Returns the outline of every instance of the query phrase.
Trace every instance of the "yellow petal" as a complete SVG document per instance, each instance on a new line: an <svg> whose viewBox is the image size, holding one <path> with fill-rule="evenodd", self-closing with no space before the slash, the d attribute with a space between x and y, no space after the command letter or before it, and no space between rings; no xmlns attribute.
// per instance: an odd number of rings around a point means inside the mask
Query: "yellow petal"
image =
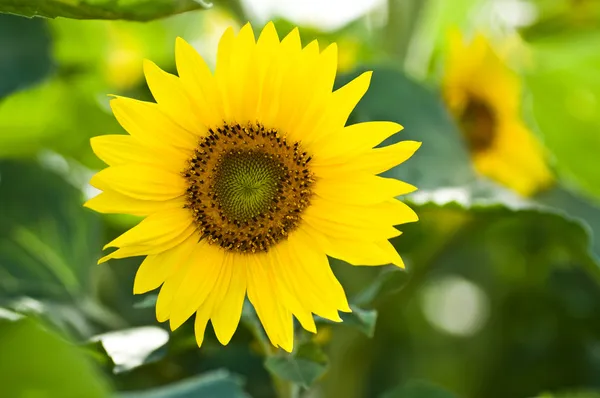
<svg viewBox="0 0 600 398"><path fill-rule="evenodd" d="M256 114L247 114L246 102L256 102L256 90L252 89L255 80L253 64L261 61L254 59L255 43L254 35L250 23L246 23L242 28L234 41L229 64L228 78L225 83L224 89L227 90L221 94L228 97L233 120L239 123L245 123L249 121L254 121Z"/></svg>
<svg viewBox="0 0 600 398"><path fill-rule="evenodd" d="M211 320L217 338L221 344L225 345L229 343L240 321L247 285L246 275L247 259L244 255L231 255L232 261L226 263L226 266L232 267L231 274L231 280L225 291L223 300L214 308Z"/></svg>
<svg viewBox="0 0 600 398"><path fill-rule="evenodd" d="M396 199L391 199L385 202L367 206L363 206L344 204L331 201L316 196L311 199L311 206L306 209L304 214L310 215L344 225L350 225L362 228L365 232L378 227L398 225L406 223L418 221L418 217L414 211L406 204Z"/></svg>
<svg viewBox="0 0 600 398"><path fill-rule="evenodd" d="M90 143L93 150L96 155L107 164L111 166L130 163L138 163L154 165L177 173L185 167L185 158L179 154L171 156L163 151L151 148L143 145L133 137L129 135L104 135L91 138Z"/></svg>
<svg viewBox="0 0 600 398"><path fill-rule="evenodd" d="M313 192L317 195L325 199L335 202L359 205L370 205L383 202L400 195L408 194L416 190L416 187L396 179L380 177L364 173L356 173L329 179L321 179L314 185Z"/></svg>
<svg viewBox="0 0 600 398"><path fill-rule="evenodd" d="M127 247L118 249L107 255L102 257L98 261L98 265L108 261L112 259L118 259L130 257L141 256L147 255L151 248L147 246L139 246L135 247Z"/></svg>
<svg viewBox="0 0 600 398"><path fill-rule="evenodd" d="M190 259L190 265L187 269L172 299L170 315L170 326L172 330L175 330L197 311L202 304L209 296L219 292L216 286L219 278L230 277L231 267L225 267L224 264L226 258L225 251L218 246L212 245L204 241L200 241Z"/></svg>
<svg viewBox="0 0 600 398"><path fill-rule="evenodd" d="M229 27L224 33L221 38L218 45L216 66L215 71L215 79L219 94L223 118L227 122L232 122L234 116L227 93L228 93L228 79L230 79L230 74L231 54L235 37L234 35L233 28Z"/></svg>
<svg viewBox="0 0 600 398"><path fill-rule="evenodd" d="M180 267L182 263L186 262L189 256L194 248L197 241L197 236L191 236L177 246L171 249L161 253L147 256L140 266L135 276L133 294L142 294L157 288Z"/></svg>
<svg viewBox="0 0 600 398"><path fill-rule="evenodd" d="M155 245L162 245L174 239L187 230L190 225L192 225L193 219L189 210L185 209L176 208L158 212L147 217L137 225L107 244L104 248L111 247L118 247L144 245L150 246Z"/></svg>
<svg viewBox="0 0 600 398"><path fill-rule="evenodd" d="M369 87L372 74L373 73L369 71L363 73L359 76L344 86L333 92L331 99L331 103L328 112L328 119L332 119L324 125L331 126L343 126L354 109Z"/></svg>
<svg viewBox="0 0 600 398"><path fill-rule="evenodd" d="M282 105L279 100L283 86L284 77L288 74L289 70L295 66L293 63L301 49L301 44L298 29L296 28L291 31L281 42L275 53L270 56L270 67L264 82L261 105L259 109L259 114L261 117L261 121L266 127L273 128L282 128L276 124L280 118L279 114L282 112Z"/></svg>
<svg viewBox="0 0 600 398"><path fill-rule="evenodd" d="M398 252L392 252L386 243L387 241L378 242L358 241L339 239L335 237L329 237L305 222L299 229L303 230L307 234L311 236L319 247L323 250L330 256L344 261L353 265L369 265L373 266L393 264L403 267L403 263L399 259Z"/></svg>
<svg viewBox="0 0 600 398"><path fill-rule="evenodd" d="M131 155L135 156L142 151L139 151L141 144L131 136L127 135L104 135L102 136L94 137L89 140L93 151L102 161L109 165L116 165L131 162L129 156Z"/></svg>
<svg viewBox="0 0 600 398"><path fill-rule="evenodd" d="M214 306L214 296L210 296L200 307L196 313L194 327L196 340L198 347L201 347L204 339L206 327Z"/></svg>
<svg viewBox="0 0 600 398"><path fill-rule="evenodd" d="M129 246L121 248L101 258L98 262L98 265L111 259L116 259L128 257L149 255L156 254L163 252L179 245L196 231L196 226L192 224L185 230L175 238L162 244L142 245Z"/></svg>
<svg viewBox="0 0 600 398"><path fill-rule="evenodd" d="M102 190L113 190L123 195L142 200L159 201L164 201L176 198L184 195L187 187L184 177L174 173L150 165L134 164L112 166L101 171L94 175L90 181L91 185Z"/></svg>
<svg viewBox="0 0 600 398"><path fill-rule="evenodd" d="M331 43L321 54L319 60L321 67L316 77L314 84L319 90L321 94L326 94L332 92L338 67L338 49L336 43Z"/></svg>
<svg viewBox="0 0 600 398"><path fill-rule="evenodd" d="M129 214L137 216L146 216L163 210L175 208L183 208L186 202L184 197L180 197L173 199L161 201L140 200L111 191L105 191L84 203L84 206L101 213L125 214Z"/></svg>
<svg viewBox="0 0 600 398"><path fill-rule="evenodd" d="M195 105L188 95L180 79L176 76L168 73L164 71L151 61L145 59L143 67L147 82L153 96L158 104L160 109L178 125L182 127L193 140L197 140L197 137L206 135L207 129L199 115L201 110L197 109Z"/></svg>
<svg viewBox="0 0 600 398"><path fill-rule="evenodd" d="M374 211L381 211L380 215L381 214L387 214L388 220L392 225L397 225L414 222L418 221L418 216L413 209L403 202L399 200L395 199L390 200L376 206Z"/></svg>
<svg viewBox="0 0 600 398"><path fill-rule="evenodd" d="M253 305L271 343L275 346L281 347L288 352L291 352L293 348L293 333L292 314L282 304L278 299L273 283L270 279L269 275L265 268L266 255L253 255L248 257L250 262L247 267L248 293L248 298Z"/></svg>
<svg viewBox="0 0 600 398"><path fill-rule="evenodd" d="M302 229L297 229L288 239L290 246L290 253L295 260L293 264L294 275L300 276L303 272L308 276L317 290L330 302L332 307L348 313L350 310L343 288L331 270L327 257L324 251L318 249L314 239Z"/></svg>
<svg viewBox="0 0 600 398"><path fill-rule="evenodd" d="M176 56L177 70L184 87L189 95L192 101L194 101L199 113L199 117L203 120L204 125L213 128L219 126L223 121L223 116L220 107L214 105L214 101L217 96L216 84L212 74L207 64L196 50L181 38L179 36L176 40Z"/></svg>
<svg viewBox="0 0 600 398"><path fill-rule="evenodd" d="M305 90L312 89L312 94L307 96L309 103L305 104L304 109L295 124L291 127L290 132L291 136L296 137L302 141L304 147L310 150L314 154L318 153L318 147L314 148L314 141L323 137L323 130L319 129L323 119L327 119L327 112L324 112L331 102L333 85L337 68L337 47L334 42L323 51L308 74L311 79L304 83ZM328 131L325 133L329 134L332 132Z"/></svg>
<svg viewBox="0 0 600 398"><path fill-rule="evenodd" d="M360 164L361 166L360 170L375 174L378 174L388 170L408 160L416 151L421 146L421 142L411 141L402 141L395 144L386 146L381 148L377 148L370 151L356 159L356 164Z"/></svg>
<svg viewBox="0 0 600 398"><path fill-rule="evenodd" d="M303 140L302 132L295 128L299 121L307 111L307 107L311 105L315 92L314 79L315 75L314 70L317 65L319 52L318 47L318 43L315 39L301 51L294 51L290 53L287 61L291 66L287 68L286 72L283 76L279 98L277 100L280 105L276 124L278 129L288 133L289 138L295 141L299 141Z"/></svg>
<svg viewBox="0 0 600 398"><path fill-rule="evenodd" d="M342 129L332 130L333 134L324 135L315 142L319 149L315 154L313 164L316 169L322 166L323 169L350 160L355 164L359 164L360 159L350 159L353 157L366 153L386 139L396 133L402 130L402 126L394 122L378 121L353 124Z"/></svg>
<svg viewBox="0 0 600 398"><path fill-rule="evenodd" d="M160 150L167 156L178 156L183 159L187 159L196 147L198 140L197 136L186 130L169 118L156 103L146 102L122 97L118 97L110 101L111 107L116 118L124 129L130 134L142 143Z"/></svg>
<svg viewBox="0 0 600 398"><path fill-rule="evenodd" d="M389 262L394 265L398 266L400 268L405 269L405 264L393 245L388 241L383 241L377 242L378 246L385 252L387 257L390 259ZM369 265L368 263L364 265Z"/></svg>
<svg viewBox="0 0 600 398"><path fill-rule="evenodd" d="M343 163L333 164L337 159L332 158L324 159L320 162L318 157L311 165L311 169L318 175L324 177L330 177L341 174L347 174L359 172L365 172L374 174L378 174L388 170L402 163L411 157L420 146L421 142L411 141L401 141L401 142L383 147L369 150Z"/></svg>
<svg viewBox="0 0 600 398"><path fill-rule="evenodd" d="M355 240L376 241L393 238L402 234L391 225L376 225L368 222L360 223L356 222L352 223L353 220L347 221L343 219L338 219L332 220L321 214L314 214L307 209L302 216L303 221L320 230L325 234L343 239Z"/></svg>
<svg viewBox="0 0 600 398"><path fill-rule="evenodd" d="M293 247L287 241L279 244L274 250L279 262L279 268L273 268L288 288L290 295L294 295L300 306L300 308L292 302L288 306L301 323L306 330L311 331L316 330L316 326L313 326L314 321L312 317L312 313L324 318L337 322L341 321L335 304L328 300L328 296L323 293L314 283L311 276L303 265L298 259L296 253L292 251ZM302 310L308 311L308 314Z"/></svg>
<svg viewBox="0 0 600 398"><path fill-rule="evenodd" d="M272 254L269 269L271 276L275 282L275 286L278 294L284 304L298 320L303 328L313 333L316 333L316 326L310 309L312 307L305 298L307 291L304 286L297 290L296 285L287 269L292 260L289 255L287 247L283 248L281 246L288 246L287 242L282 242L270 249Z"/></svg>
<svg viewBox="0 0 600 398"><path fill-rule="evenodd" d="M279 73L278 62L278 57L280 41L273 23L269 22L263 29L257 41L255 63L257 77L256 80L257 99L256 104L250 103L248 111L255 113L257 120L260 120L267 127L272 127L272 119L275 114L273 100L277 94L277 89L274 83L277 79L275 77Z"/></svg>

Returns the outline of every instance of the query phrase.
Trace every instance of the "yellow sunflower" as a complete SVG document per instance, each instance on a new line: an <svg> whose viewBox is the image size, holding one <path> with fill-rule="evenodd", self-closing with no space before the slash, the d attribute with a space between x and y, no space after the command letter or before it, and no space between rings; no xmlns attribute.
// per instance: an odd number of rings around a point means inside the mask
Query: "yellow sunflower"
<svg viewBox="0 0 600 398"><path fill-rule="evenodd" d="M302 48L297 28L280 41L272 23L267 24L256 42L250 24L244 26L236 37L232 29L226 30L219 42L215 72L211 72L199 54L181 38L176 43L177 76L166 73L149 60L144 63L144 74L157 104L118 97L111 101L114 115L129 135L109 135L92 138L93 151L110 166L94 175L90 183L103 192L85 204L98 212L121 213L146 216L139 224L105 246L119 248L99 261L132 256L146 256L135 277L134 293L139 294L161 287L156 304L157 319L177 328L195 313L195 335L201 346L209 319L220 342L227 345L237 327L246 295L254 307L272 344L290 352L293 347L293 316L307 331L316 332L313 314L335 321L341 321L338 311L350 312L343 288L332 273L327 255L355 265L377 265L394 264L403 268L403 262L388 239L401 234L392 226L418 220L414 212L396 197L416 190L412 185L376 175L408 159L421 144L409 140L381 148L372 149L403 127L393 122L377 121L345 126L348 116L369 87L371 72L363 74L342 88L332 92L337 65L335 44L321 51L315 41Z"/></svg>
<svg viewBox="0 0 600 398"><path fill-rule="evenodd" d="M459 123L469 147L475 168L483 175L508 187L525 196L529 196L550 185L554 179L547 166L544 152L540 144L522 120L520 106L521 89L519 79L493 50L483 35L477 35L470 43L466 43L459 32L453 31L450 36L443 85L444 96L449 107Z"/></svg>

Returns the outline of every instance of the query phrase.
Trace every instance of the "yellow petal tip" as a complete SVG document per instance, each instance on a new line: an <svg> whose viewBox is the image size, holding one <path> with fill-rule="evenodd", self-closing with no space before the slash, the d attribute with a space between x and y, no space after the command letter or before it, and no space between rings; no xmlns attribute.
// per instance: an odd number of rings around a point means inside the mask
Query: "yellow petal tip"
<svg viewBox="0 0 600 398"><path fill-rule="evenodd" d="M111 253L99 259L97 263L98 265L102 264L106 262L112 258L112 253Z"/></svg>
<svg viewBox="0 0 600 398"><path fill-rule="evenodd" d="M169 321L169 327L171 331L174 331L180 327L184 322L179 321L175 321L172 317Z"/></svg>

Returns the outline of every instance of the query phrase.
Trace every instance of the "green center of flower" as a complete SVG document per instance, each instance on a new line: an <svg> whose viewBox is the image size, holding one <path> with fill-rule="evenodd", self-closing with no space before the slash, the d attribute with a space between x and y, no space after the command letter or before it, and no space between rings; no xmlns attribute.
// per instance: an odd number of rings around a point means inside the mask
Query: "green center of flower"
<svg viewBox="0 0 600 398"><path fill-rule="evenodd" d="M298 142L290 143L279 131L264 128L261 124L235 125L226 124L218 128L209 130L207 136L202 139L182 174L188 185L186 207L190 210L202 238L229 251L244 253L267 252L270 247L287 238L288 234L298 227L303 211L309 206L312 193L311 187L314 182L314 177L308 165L311 159Z"/></svg>
<svg viewBox="0 0 600 398"><path fill-rule="evenodd" d="M249 220L269 210L270 206L276 198L278 189L278 182L282 174L283 165L272 156L266 153L254 150L238 151L232 150L223 157L217 168L214 178L214 190L217 195L221 207L224 213L228 218L242 222Z"/></svg>
<svg viewBox="0 0 600 398"><path fill-rule="evenodd" d="M492 147L497 135L498 120L494 110L490 107L488 103L475 97L471 97L468 102L459 118L463 133L472 152L482 152Z"/></svg>

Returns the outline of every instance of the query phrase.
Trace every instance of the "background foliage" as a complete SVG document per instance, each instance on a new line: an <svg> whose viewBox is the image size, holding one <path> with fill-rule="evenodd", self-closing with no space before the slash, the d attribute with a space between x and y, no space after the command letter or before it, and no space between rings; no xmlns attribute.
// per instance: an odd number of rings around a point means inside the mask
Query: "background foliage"
<svg viewBox="0 0 600 398"><path fill-rule="evenodd" d="M412 182L421 190L407 199L422 219L404 228L404 234L393 242L407 263L406 272L393 268L350 267L332 259L333 270L345 286L355 311L339 326L321 322L317 337L300 333L293 356L269 351L251 308L245 308L242 324L230 345L221 347L209 330L203 349L198 349L189 323L172 333L154 320L154 295L132 296L133 275L141 260L137 257L96 266L102 245L138 221L133 217L96 215L80 205L95 193L86 181L102 165L89 148L89 137L121 131L107 107L109 93L151 99L142 77L141 60L146 57L173 71L175 36L185 37L212 63L217 40L225 26L251 20L258 29L264 22L258 2L216 1L214 5L192 0L75 0L0 0L0 397L117 397L124 398L255 397L508 398L587 398L600 397L600 170L597 156L600 151L600 7L596 0L378 0L332 27L321 22L324 12L316 1L303 4L314 22L280 10L275 22L281 36L300 23L305 42L315 37L322 43L337 41L340 48L339 86L367 68L375 71L371 88L352 115L352 121L394 120L406 127L398 139L414 139L425 143L413 159L386 174ZM484 30L491 38L510 38L520 53L507 61L519 71L524 86L522 115L549 153L557 184L531 198L522 198L475 173L463 135L444 104L440 90L446 32L454 26L465 32ZM336 2L341 16L350 5L346 2Z"/></svg>

